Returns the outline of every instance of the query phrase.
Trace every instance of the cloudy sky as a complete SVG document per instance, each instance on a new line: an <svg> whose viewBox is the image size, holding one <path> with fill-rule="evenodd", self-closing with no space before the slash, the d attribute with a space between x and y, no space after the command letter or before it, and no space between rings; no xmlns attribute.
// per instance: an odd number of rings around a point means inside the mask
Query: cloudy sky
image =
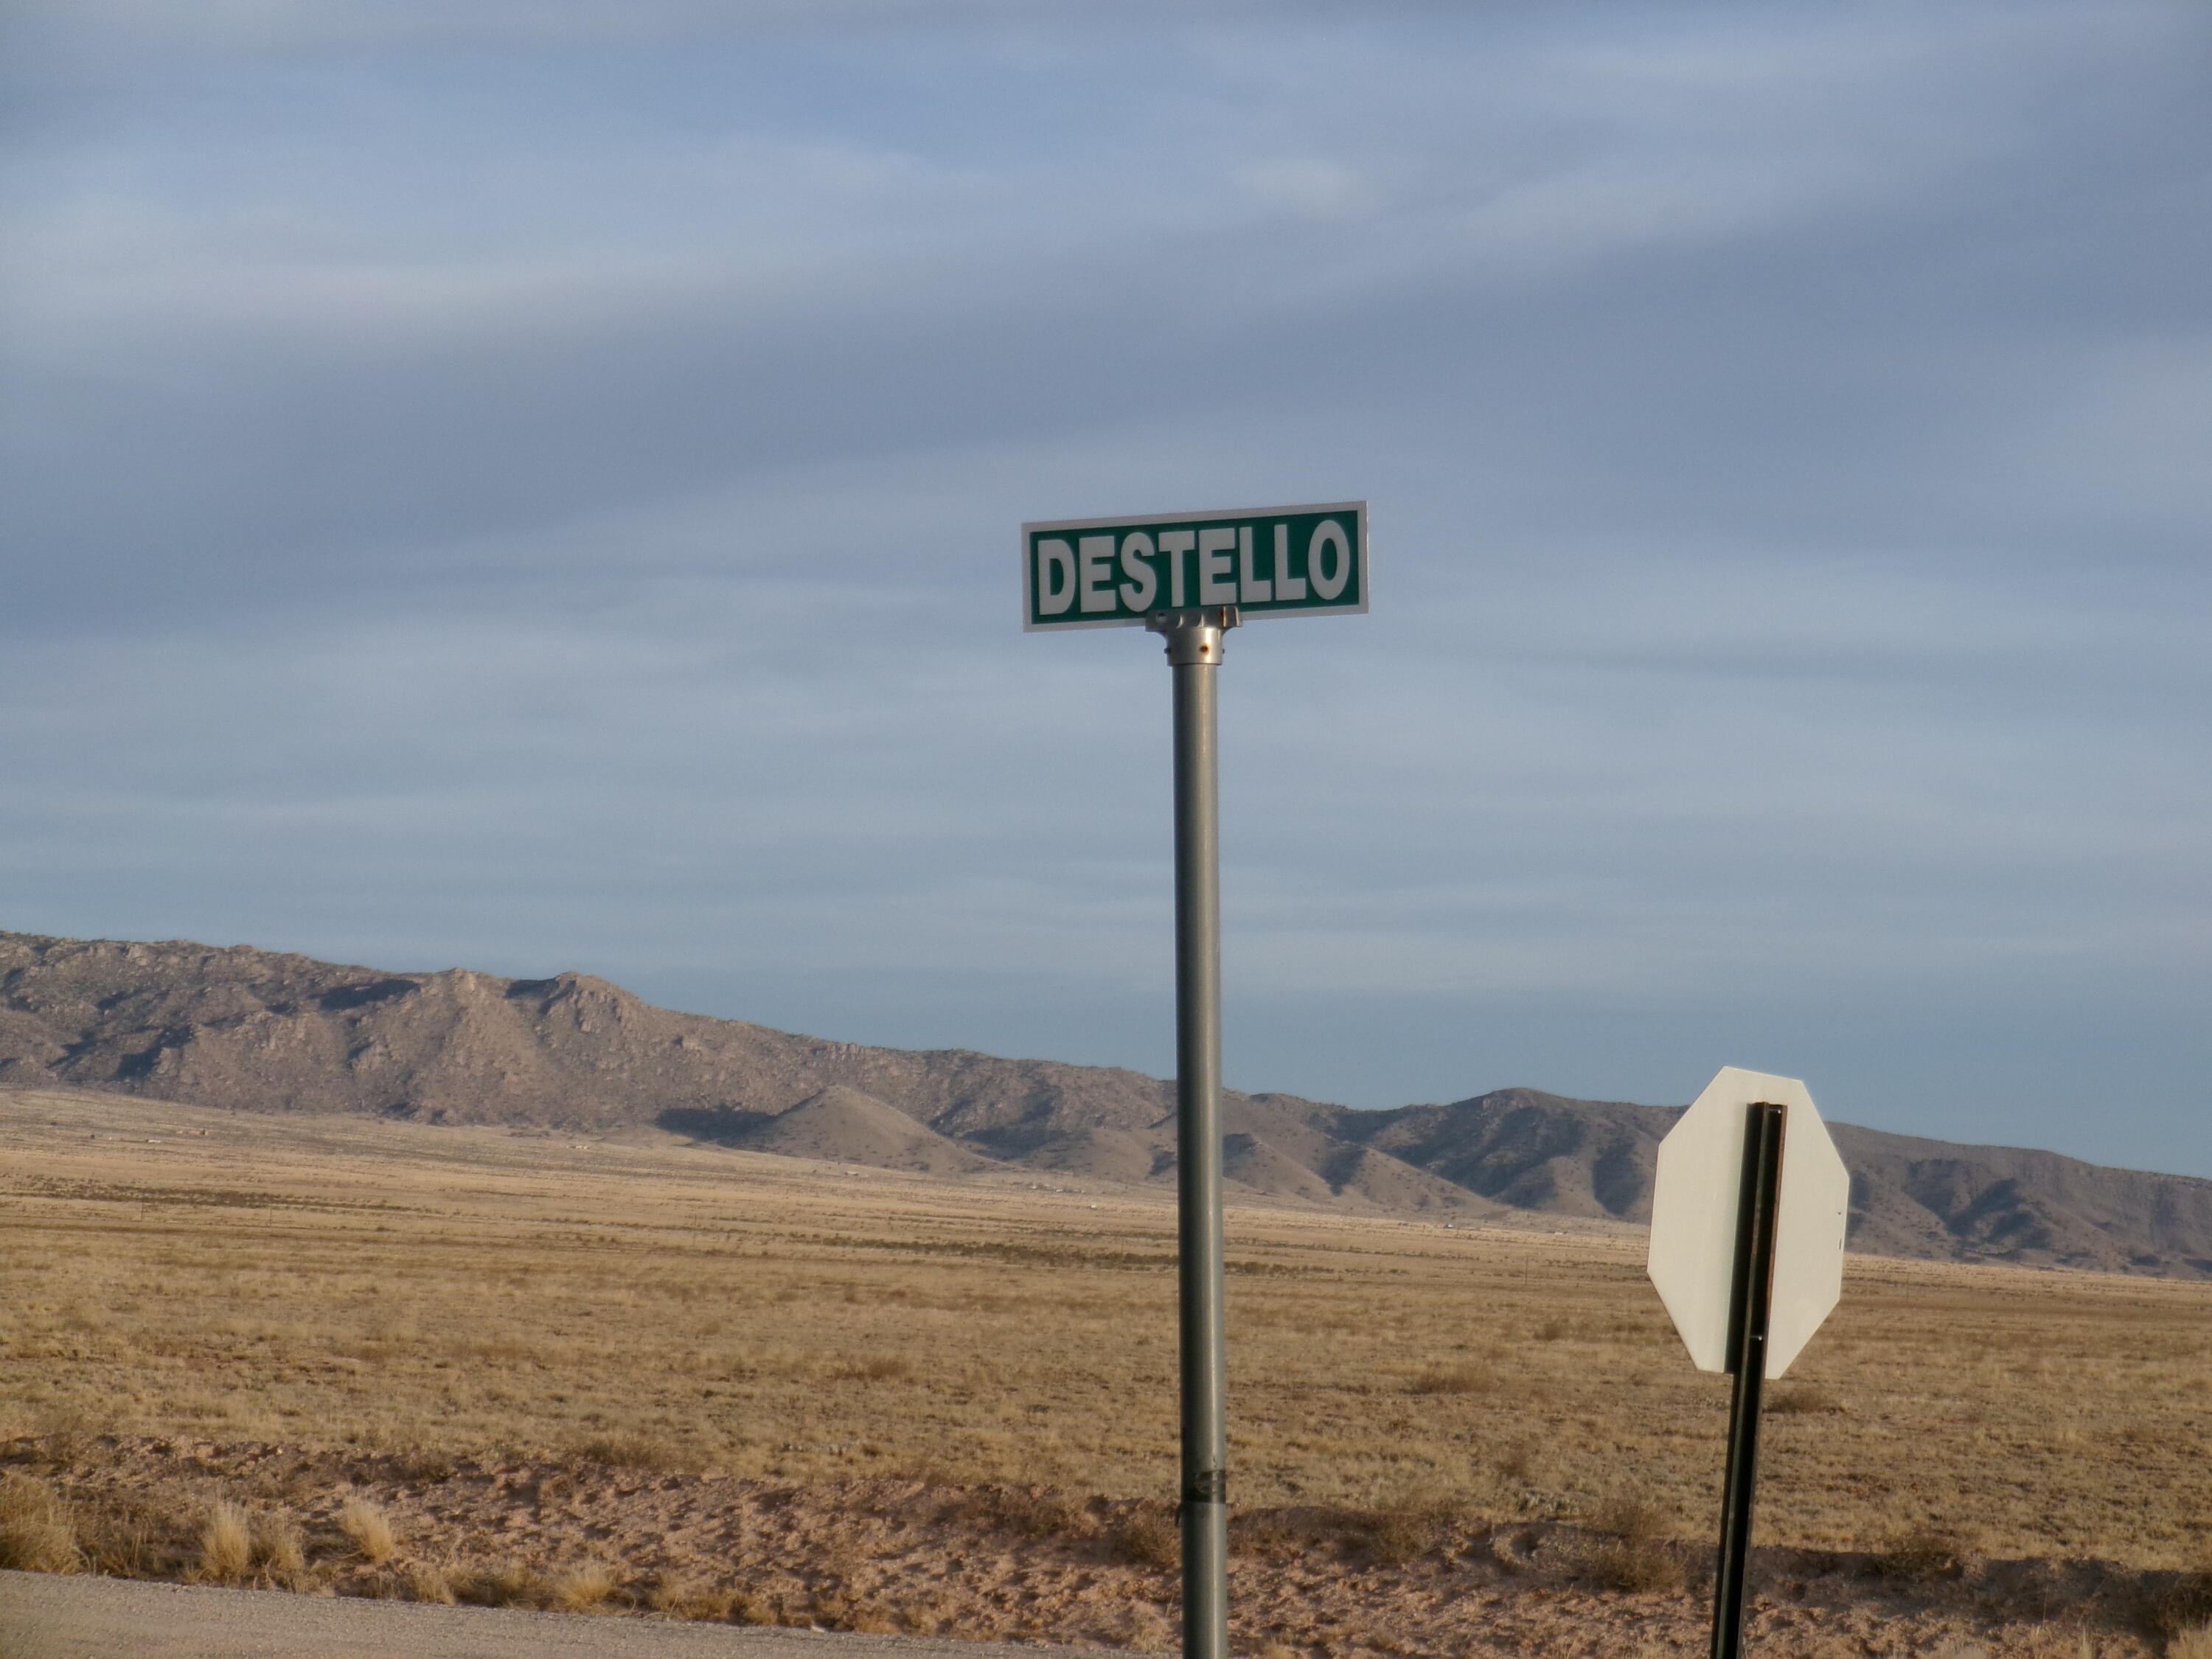
<svg viewBox="0 0 2212 1659"><path fill-rule="evenodd" d="M1232 636L1222 684L1230 1080L1372 1107L1504 1086L1679 1103L1725 1063L1797 1074L1843 1120L2212 1176L2212 770L2207 763L2212 441L2212 12L2133 0L1826 4L945 0L22 0L3 41L6 605L0 606L0 927L54 934L240 941L392 968L599 972L666 1004L856 1041L1170 1066L1166 669L1145 635L1019 633L1014 538L1023 519L1368 498L1374 529L1372 615L1257 623Z"/></svg>

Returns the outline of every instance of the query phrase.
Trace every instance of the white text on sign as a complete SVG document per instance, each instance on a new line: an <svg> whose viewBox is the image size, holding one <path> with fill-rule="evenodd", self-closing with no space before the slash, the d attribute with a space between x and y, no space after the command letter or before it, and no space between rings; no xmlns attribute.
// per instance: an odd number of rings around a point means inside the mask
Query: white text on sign
<svg viewBox="0 0 2212 1659"><path fill-rule="evenodd" d="M1029 629L1139 625L1152 611L1234 605L1248 618L1279 614L1358 612L1366 611L1366 507L1352 502L1222 514L1164 515L1117 520L1069 520L1024 525L1023 538L1024 626Z"/></svg>

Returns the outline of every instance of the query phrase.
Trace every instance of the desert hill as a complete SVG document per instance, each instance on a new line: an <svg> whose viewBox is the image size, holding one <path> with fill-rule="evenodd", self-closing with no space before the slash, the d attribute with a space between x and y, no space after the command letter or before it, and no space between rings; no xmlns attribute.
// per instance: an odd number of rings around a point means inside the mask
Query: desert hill
<svg viewBox="0 0 2212 1659"><path fill-rule="evenodd" d="M732 1144L761 1152L931 1173L968 1173L990 1167L994 1161L968 1150L872 1096L835 1084L780 1113L754 1115L753 1122L723 1137Z"/></svg>
<svg viewBox="0 0 2212 1659"><path fill-rule="evenodd" d="M1175 1161L1172 1087L1132 1071L981 1054L867 1048L654 1007L613 984L577 974L514 981L465 970L399 974L235 946L76 940L0 933L0 1085L94 1087L248 1111L376 1114L438 1123L538 1125L578 1133L652 1129L787 1155L951 1175L1011 1166L1131 1183L1168 1179ZM1471 1218L1520 1212L1632 1224L1647 1219L1655 1149L1680 1109L1573 1099L1509 1088L1454 1103L1368 1112L1277 1094L1224 1096L1229 1176L1243 1188L1287 1200ZM1854 1246L1879 1254L2212 1279L2212 1181L2104 1169L2046 1152L1955 1145L1838 1125L1835 1138L1854 1175Z"/></svg>

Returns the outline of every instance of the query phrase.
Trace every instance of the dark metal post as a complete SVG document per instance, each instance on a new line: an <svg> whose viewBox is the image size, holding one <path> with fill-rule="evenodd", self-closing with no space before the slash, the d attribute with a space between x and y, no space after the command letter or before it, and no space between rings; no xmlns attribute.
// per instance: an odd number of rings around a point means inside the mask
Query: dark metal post
<svg viewBox="0 0 2212 1659"><path fill-rule="evenodd" d="M1221 1061L1216 683L1224 631L1237 623L1233 607L1154 613L1146 626L1164 635L1173 679L1176 963L1181 1437L1183 1656L1188 1659L1227 1659L1227 1540L1224 1242L1219 1097Z"/></svg>
<svg viewBox="0 0 2212 1659"><path fill-rule="evenodd" d="M1778 1209L1786 1107L1758 1103L1747 1108L1731 1310L1730 1367L1734 1378L1711 1649L1711 1659L1739 1659L1742 1650L1747 1568L1756 1487L1759 1417L1766 1363Z"/></svg>

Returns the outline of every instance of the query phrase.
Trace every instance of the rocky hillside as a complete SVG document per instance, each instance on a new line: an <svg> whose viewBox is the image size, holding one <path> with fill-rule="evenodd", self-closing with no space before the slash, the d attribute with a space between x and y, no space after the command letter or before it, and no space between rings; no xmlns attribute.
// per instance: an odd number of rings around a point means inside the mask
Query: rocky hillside
<svg viewBox="0 0 2212 1659"><path fill-rule="evenodd" d="M864 1048L653 1007L609 982L573 974L515 981L465 970L395 974L240 947L61 939L0 933L0 1085L91 1086L258 1112L347 1112L591 1132L650 1128L785 1154L951 1174L1017 1166L1123 1182L1164 1181L1173 1170L1172 1088L1134 1072L945 1051ZM1365 1112L1280 1095L1227 1096L1227 1174L1245 1189L1353 1208L1481 1216L1526 1211L1637 1223L1647 1218L1655 1149L1680 1109L1583 1101L1510 1088L1448 1104ZM2212 1279L2212 1181L2108 1170L2046 1152L1953 1145L1837 1125L1836 1139L1854 1175L1854 1247L1878 1253Z"/></svg>

